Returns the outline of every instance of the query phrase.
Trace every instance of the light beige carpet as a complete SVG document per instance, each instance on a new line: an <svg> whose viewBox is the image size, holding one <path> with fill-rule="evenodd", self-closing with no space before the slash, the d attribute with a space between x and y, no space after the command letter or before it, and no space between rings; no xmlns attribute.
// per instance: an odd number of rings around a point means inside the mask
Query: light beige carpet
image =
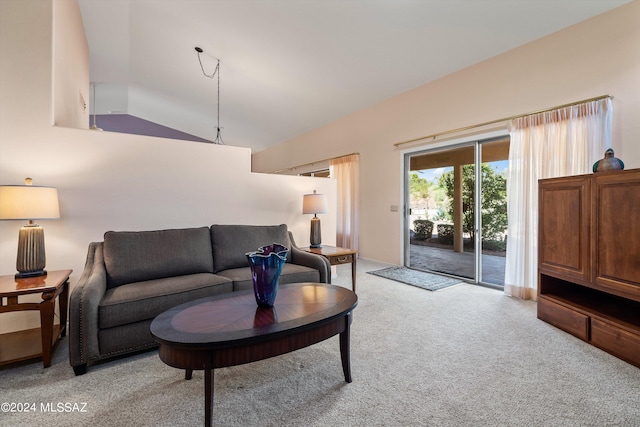
<svg viewBox="0 0 640 427"><path fill-rule="evenodd" d="M640 426L640 370L537 319L535 303L509 298L500 291L464 284L432 292L364 273L389 266L365 260L358 260L358 302L352 327L352 384L344 383L337 337L290 354L247 365L217 370L215 376L215 426L524 426ZM0 426L202 426L204 415L202 371L196 371L192 381L185 381L183 372L162 364L155 351L90 367L86 376L75 377L69 365L65 339L55 353L52 367L44 370L39 362L0 371L0 402L35 403L34 413L0 413ZM86 404L84 412L41 412L42 404L57 407L57 403ZM339 266L337 284L350 286L350 265Z"/></svg>

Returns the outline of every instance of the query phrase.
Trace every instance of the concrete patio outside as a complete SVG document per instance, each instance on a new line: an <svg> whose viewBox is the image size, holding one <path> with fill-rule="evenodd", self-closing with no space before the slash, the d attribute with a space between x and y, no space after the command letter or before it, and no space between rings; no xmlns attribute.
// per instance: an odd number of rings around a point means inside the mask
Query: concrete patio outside
<svg viewBox="0 0 640 427"><path fill-rule="evenodd" d="M456 252L451 249L445 249L436 247L412 244L410 247L410 267L417 269L445 273L471 279L474 279L475 263L475 254L471 252ZM504 286L505 258L500 256L482 254L482 281L487 283Z"/></svg>

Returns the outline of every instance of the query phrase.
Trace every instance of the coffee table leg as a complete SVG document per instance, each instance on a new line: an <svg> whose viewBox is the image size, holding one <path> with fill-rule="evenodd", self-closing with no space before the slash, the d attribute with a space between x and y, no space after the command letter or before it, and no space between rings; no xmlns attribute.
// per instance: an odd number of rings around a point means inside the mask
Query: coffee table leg
<svg viewBox="0 0 640 427"><path fill-rule="evenodd" d="M185 380L190 380L192 379L192 375L193 371L192 369L186 369L185 372Z"/></svg>
<svg viewBox="0 0 640 427"><path fill-rule="evenodd" d="M205 365L204 373L205 381L205 426L209 427L212 426L213 412L213 403L214 395L213 391L214 383L214 370L211 366L211 362L207 361Z"/></svg>
<svg viewBox="0 0 640 427"><path fill-rule="evenodd" d="M350 312L345 315L345 329L340 335L340 348L342 364L345 380L348 384L352 382L350 362L350 325L352 321L352 313Z"/></svg>

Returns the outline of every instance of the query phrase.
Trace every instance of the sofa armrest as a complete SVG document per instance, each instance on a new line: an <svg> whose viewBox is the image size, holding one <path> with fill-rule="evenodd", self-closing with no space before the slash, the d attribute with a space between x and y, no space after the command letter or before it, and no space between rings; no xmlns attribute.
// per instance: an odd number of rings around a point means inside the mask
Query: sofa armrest
<svg viewBox="0 0 640 427"><path fill-rule="evenodd" d="M329 260L322 256L304 251L298 247L295 243L292 233L289 231L289 237L291 244L290 252L291 260L293 264L301 265L319 270L320 276L320 282L331 284L331 268Z"/></svg>
<svg viewBox="0 0 640 427"><path fill-rule="evenodd" d="M100 358L98 336L98 307L107 289L107 278L103 255L103 242L91 242L89 247L84 270L78 282L71 293L69 307L69 358L71 366L75 368Z"/></svg>

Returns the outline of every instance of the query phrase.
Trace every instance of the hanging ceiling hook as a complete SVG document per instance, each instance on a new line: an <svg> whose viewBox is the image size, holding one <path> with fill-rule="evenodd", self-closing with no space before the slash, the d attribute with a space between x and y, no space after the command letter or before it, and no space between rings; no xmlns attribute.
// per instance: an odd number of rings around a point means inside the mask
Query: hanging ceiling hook
<svg viewBox="0 0 640 427"><path fill-rule="evenodd" d="M202 48L198 47L195 47L195 51L197 52L198 58L201 68L202 71L205 76L209 78L214 78L219 69L220 60L216 58L217 60L217 65L214 70L212 74L207 74L202 63L200 54L204 52Z"/></svg>

